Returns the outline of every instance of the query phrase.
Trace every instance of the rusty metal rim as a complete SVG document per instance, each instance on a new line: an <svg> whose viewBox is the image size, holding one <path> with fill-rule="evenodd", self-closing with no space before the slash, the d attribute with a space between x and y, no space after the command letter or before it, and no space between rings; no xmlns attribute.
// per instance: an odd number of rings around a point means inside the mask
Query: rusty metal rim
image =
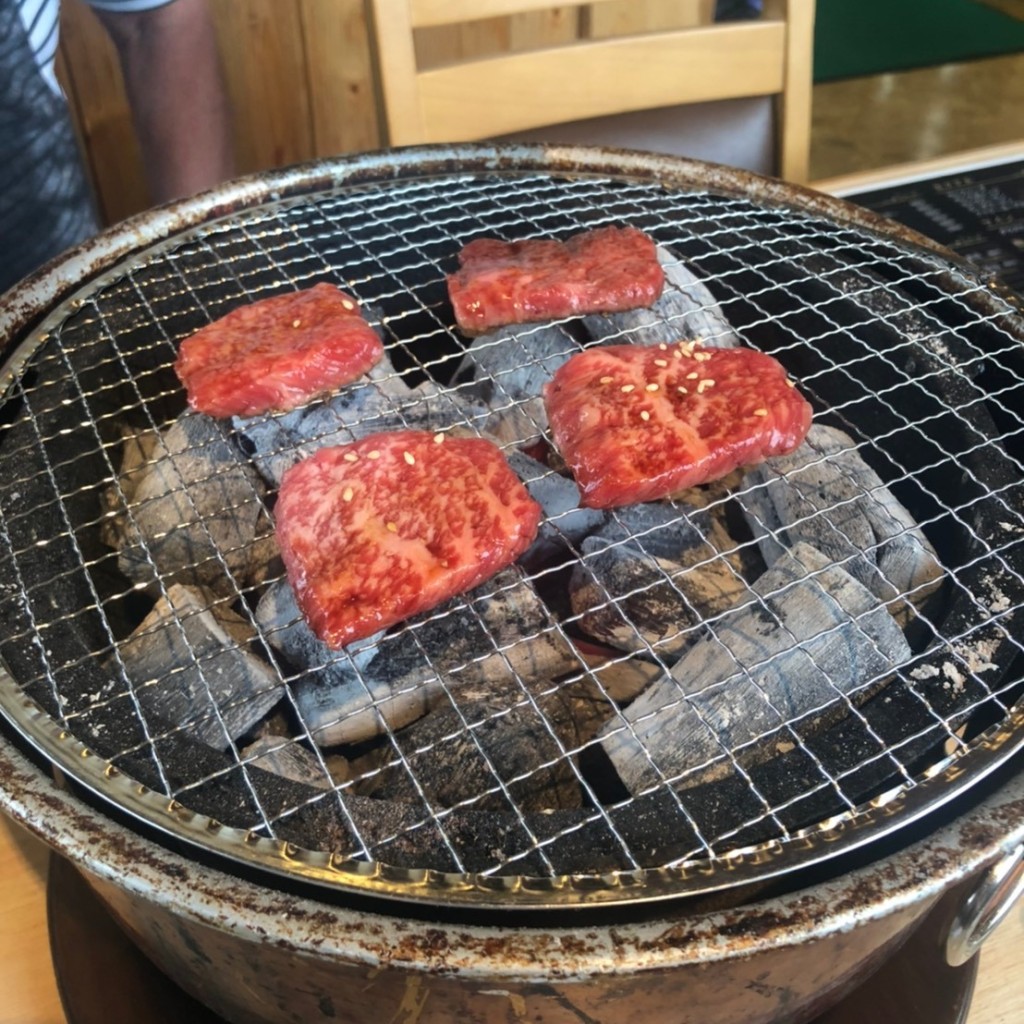
<svg viewBox="0 0 1024 1024"><path fill-rule="evenodd" d="M978 781L1024 747L1024 711L1016 711L956 755L935 766L917 786L883 793L866 805L782 839L739 850L717 860L591 876L490 876L397 868L375 862L345 860L225 826L129 779L89 750L23 697L0 665L0 711L19 728L29 723L29 738L40 751L100 797L171 836L275 874L340 889L398 900L505 909L594 906L667 899L761 882L834 853L854 850L934 811L951 797L950 781L967 773ZM749 172L678 158L601 147L471 145L414 147L310 163L241 179L215 190L132 218L58 258L0 299L0 351L13 373L40 340L39 330L56 306L75 302L75 295L127 258L140 256L159 244L244 209L320 191L455 174L536 172L636 177L676 188L691 188L744 197L827 219L900 241L974 276L964 261L921 235L844 201Z"/></svg>
<svg viewBox="0 0 1024 1024"><path fill-rule="evenodd" d="M406 967L469 977L549 980L553 969L569 980L725 960L827 937L920 905L923 911L946 890L996 863L1024 839L1024 772L977 806L906 849L846 875L785 896L756 901L734 909L690 915L670 912L641 923L617 922L613 931L560 926L516 928L459 923L445 943L438 943L439 924L344 907L283 893L224 873L170 851L111 820L50 779L11 745L0 740L0 808L56 851L102 881L178 916L248 940L272 937L280 947L322 958L340 957L374 967L393 963L398 944ZM572 939L577 951L570 966L563 941ZM747 918L750 927L736 927Z"/></svg>
<svg viewBox="0 0 1024 1024"><path fill-rule="evenodd" d="M690 159L600 147L540 144L532 145L487 145L467 143L456 146L438 145L401 148L306 162L285 168L241 177L210 191L160 206L122 221L60 255L0 297L0 340L20 336L57 302L67 299L80 285L111 264L178 233L251 206L323 190L433 175L532 170L554 173L636 175L679 188L689 187L754 198L766 203L816 213L835 221L886 235L965 267L967 263L948 249L905 226L841 199L756 173Z"/></svg>
<svg viewBox="0 0 1024 1024"><path fill-rule="evenodd" d="M818 862L826 850L829 858L860 849L936 812L953 797L954 781L968 773L976 784L1024 749L1024 711L1017 712L938 765L913 789L898 788L881 794L865 805L801 831L784 841L774 840L731 852L715 861L700 860L667 867L611 872L599 875L561 875L541 878L519 875L491 875L402 868L376 862L342 858L222 824L136 782L96 755L70 734L62 731L32 703L20 698L21 717L37 720L29 738L45 757L67 771L97 797L167 835L280 878L394 901L497 910L578 909L672 900L699 892L704 895L772 880ZM10 680L0 668L0 710L10 716Z"/></svg>

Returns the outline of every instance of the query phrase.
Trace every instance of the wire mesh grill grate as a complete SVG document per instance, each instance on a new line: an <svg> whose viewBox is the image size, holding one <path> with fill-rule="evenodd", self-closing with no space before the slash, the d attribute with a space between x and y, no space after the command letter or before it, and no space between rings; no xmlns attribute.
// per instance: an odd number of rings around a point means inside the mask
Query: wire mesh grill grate
<svg viewBox="0 0 1024 1024"><path fill-rule="evenodd" d="M647 179L535 172L457 174L321 191L253 206L176 236L114 266L52 312L9 364L0 420L4 712L29 736L60 731L121 777L159 794L143 817L206 822L197 841L245 859L245 841L289 843L288 872L310 852L341 862L505 880L712 867L749 850L786 850L917 790L991 741L992 728L1019 733L1024 373L1019 317L971 275L905 243L799 209ZM495 437L530 490L549 497L539 540L519 564L468 594L378 636L333 653L304 639L273 545L274 490L282 467L316 447L395 427L423 427ZM736 339L779 358L812 402L822 434L797 462L772 463L656 506L594 513L562 499L566 477L549 451L538 388L558 363L583 346L699 330L709 345ZM322 399L294 413L217 423L189 414L171 366L181 339L240 304L325 280L349 289L386 342L387 360L342 400ZM606 224L632 224L656 238L667 266L687 269L709 290L645 324L608 317L506 329L471 343L455 330L444 283L458 249L473 237L557 237ZM825 561L800 569L778 563L810 537ZM880 584L885 597L850 599L848 579Z"/></svg>

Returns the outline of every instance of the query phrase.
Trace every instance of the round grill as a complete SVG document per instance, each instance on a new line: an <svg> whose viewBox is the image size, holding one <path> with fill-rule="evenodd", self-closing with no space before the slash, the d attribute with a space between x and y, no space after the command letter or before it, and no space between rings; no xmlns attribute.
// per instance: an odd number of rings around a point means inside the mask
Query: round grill
<svg viewBox="0 0 1024 1024"><path fill-rule="evenodd" d="M81 784L155 828L239 863L330 886L406 899L516 907L627 901L708 892L796 871L904 827L1003 764L1022 743L1020 606L1024 568L1024 346L1016 309L954 258L847 205L746 175L682 161L582 149L471 147L418 149L316 165L240 183L113 230L11 294L0 314L7 338L0 423L0 604L3 622L0 706L14 728ZM548 505L539 543L514 568L467 595L341 653L299 649L273 540L274 474L307 450L381 429L430 426L497 438L528 486L546 494L565 480L546 448L539 388L561 358L591 344L649 340L653 329L718 343L723 332L780 360L813 404L823 438L801 464L773 463L658 506L656 518ZM385 340L388 358L349 402L318 401L294 414L220 423L189 415L172 364L181 339L238 305L321 281L351 290ZM607 224L635 225L708 290L689 293L686 312L639 324L603 319L518 327L470 344L455 329L444 283L459 248L474 237L555 238ZM883 597L849 603L840 594L866 563L890 587ZM776 562L809 543L825 560L782 573ZM697 534L686 558L667 555L663 542ZM924 569L904 571L905 551L929 552Z"/></svg>

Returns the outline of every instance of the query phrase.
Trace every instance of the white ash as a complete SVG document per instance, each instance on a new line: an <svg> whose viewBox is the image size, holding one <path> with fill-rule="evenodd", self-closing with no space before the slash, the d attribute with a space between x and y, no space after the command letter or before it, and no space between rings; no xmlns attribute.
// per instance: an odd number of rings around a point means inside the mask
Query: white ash
<svg viewBox="0 0 1024 1024"><path fill-rule="evenodd" d="M946 681L944 685L946 689L951 689L957 692L962 692L965 686L966 680L964 675L953 662L947 661L942 664L942 674Z"/></svg>
<svg viewBox="0 0 1024 1024"><path fill-rule="evenodd" d="M802 541L816 547L890 605L891 612L905 625L938 587L945 573L933 546L912 517L860 455L854 440L838 429L815 422L802 445L791 454L774 458L750 470L744 479L748 486L740 496L746 517L768 563Z"/></svg>
<svg viewBox="0 0 1024 1024"><path fill-rule="evenodd" d="M748 764L763 760L789 722L799 720L803 729L845 714L848 701L862 701L883 687L894 670L909 660L911 652L902 631L877 597L825 555L802 542L778 561L750 587L756 600L743 600L692 646L670 670L602 731L603 746L627 788L635 795L666 780L679 790L735 772L726 748Z"/></svg>
<svg viewBox="0 0 1024 1024"><path fill-rule="evenodd" d="M117 658L154 734L177 728L204 744L221 750L253 728L284 697L284 686L269 664L253 651L257 636L252 626L209 592L173 584L130 637L118 643ZM117 672L119 665L112 661L109 670Z"/></svg>
<svg viewBox="0 0 1024 1024"><path fill-rule="evenodd" d="M202 414L185 412L160 434L130 435L123 444L124 459L116 487L109 488L106 497L111 513L106 525L105 540L119 551L119 569L131 580L159 594L158 581L206 588L223 595L262 581L277 552L272 523L266 508L266 487L216 421Z"/></svg>

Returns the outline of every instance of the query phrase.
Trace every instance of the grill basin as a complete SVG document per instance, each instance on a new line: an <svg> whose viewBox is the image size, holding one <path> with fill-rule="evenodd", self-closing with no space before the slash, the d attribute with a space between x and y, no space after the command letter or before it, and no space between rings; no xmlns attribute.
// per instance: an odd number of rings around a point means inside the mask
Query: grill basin
<svg viewBox="0 0 1024 1024"><path fill-rule="evenodd" d="M2 313L7 357L0 451L4 621L2 706L15 728L80 783L151 826L234 862L319 884L407 899L514 907L633 901L733 888L815 865L903 828L983 778L1020 748L1020 647L1015 630L1022 580L1021 408L1024 368L1020 318L1012 306L948 254L844 204L722 168L638 155L574 149L466 147L414 150L324 164L245 181L115 229L8 296ZM432 665L450 724L425 747L428 756L458 739L485 764L485 791L447 804L425 791L415 765L426 751L389 724L373 742L379 757L363 769L361 742L343 744L350 772L342 778L295 693L307 670L278 656L255 611L276 578L272 557L253 572L223 540L193 565L215 589L210 608L228 609L257 634L251 646L271 671L278 748L303 748L321 777L300 783L263 768L243 737L219 743L150 711L147 687L122 670L129 638L178 579L142 552L143 575L131 579L107 538L115 518L142 514L124 485L124 437L168 430L185 405L170 365L182 337L241 302L331 279L355 293L386 341L391 366L376 382L387 416L408 423L457 410L456 429L486 432L496 409L537 417L528 400L509 397L497 375L480 403L480 382L463 379L465 342L452 327L443 281L459 246L476 235L556 236L609 222L639 226L707 286L740 341L778 357L815 405L817 423L840 430L926 534L943 568L941 584L906 626L910 655L886 678L871 678L741 744L721 743L720 770L623 791L595 736L570 744L555 726L552 699L581 685L597 689L614 717L606 666L661 671L671 666L659 644L599 656L579 638L580 612L565 607L564 578L594 559L569 533L570 509L549 517L557 554L517 569L517 578L542 596L549 618L530 635L494 640L491 655L506 666L512 701L480 713L457 684L470 663ZM547 746L536 763L503 775L479 737L513 710L532 716ZM517 676L513 655L544 635L579 651L572 666L543 685ZM230 511L253 513L255 547L269 542L274 488L253 483ZM526 806L524 796L555 768L578 793L576 806ZM750 516L755 494L741 482L707 500L731 524ZM543 373L530 327L494 341ZM251 457L251 435L234 422L191 449L225 444ZM737 528L723 556L752 560L762 549L748 526ZM485 606L467 600L445 613L488 628ZM396 774L411 797L381 799L372 782ZM180 609L172 618L188 659L202 661ZM603 588L596 603L621 609L632 593ZM576 323L560 325L567 346L590 343ZM191 491L180 487L180 518L188 518ZM411 626L405 636L415 646L427 627Z"/></svg>

